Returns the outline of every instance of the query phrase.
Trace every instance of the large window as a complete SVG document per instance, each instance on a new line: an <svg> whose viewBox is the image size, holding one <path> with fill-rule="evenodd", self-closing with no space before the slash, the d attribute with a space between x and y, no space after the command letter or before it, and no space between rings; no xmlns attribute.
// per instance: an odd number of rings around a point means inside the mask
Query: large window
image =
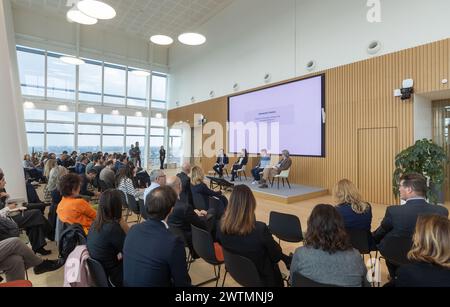
<svg viewBox="0 0 450 307"><path fill-rule="evenodd" d="M61 54L48 53L47 62L47 97L60 99L71 100L73 103L75 99L76 77L76 68L74 65L66 64L60 60Z"/></svg>
<svg viewBox="0 0 450 307"><path fill-rule="evenodd" d="M157 166L159 157L159 147L167 145L167 121L166 116L168 79L166 74L153 72L148 76L142 72L147 70L85 58L85 64L77 66L64 63L60 60L61 54L48 50L40 50L17 45L17 52L22 93L26 100L34 103L35 108L24 110L29 152L46 151L58 153L65 151L77 150L81 152L93 151L116 152L128 152L131 144L140 143L142 166L147 166L147 159L152 159L152 164ZM152 114L148 119L148 114Z"/></svg>
<svg viewBox="0 0 450 307"><path fill-rule="evenodd" d="M168 163L176 163L180 165L183 158L183 154L182 149L183 151L182 142L182 129L170 129L169 134L169 143L168 148L169 152L168 157Z"/></svg>
<svg viewBox="0 0 450 307"><path fill-rule="evenodd" d="M26 49L18 46L17 51L18 63L22 93L23 95L40 96L45 96L45 52L40 50L32 49Z"/></svg>

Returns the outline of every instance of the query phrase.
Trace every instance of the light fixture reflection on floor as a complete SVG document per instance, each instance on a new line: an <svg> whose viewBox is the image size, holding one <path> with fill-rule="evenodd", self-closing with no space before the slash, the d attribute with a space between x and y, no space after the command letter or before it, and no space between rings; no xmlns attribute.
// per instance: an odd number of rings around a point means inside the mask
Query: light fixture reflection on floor
<svg viewBox="0 0 450 307"><path fill-rule="evenodd" d="M152 37L151 35L150 41L155 44L160 45L161 45L165 46L170 45L173 43L173 39L171 37L164 35L153 35Z"/></svg>
<svg viewBox="0 0 450 307"><path fill-rule="evenodd" d="M189 32L191 33L184 33L179 36L178 39L180 42L186 45L195 46L201 45L205 43L206 42L206 38L204 35L197 33Z"/></svg>
<svg viewBox="0 0 450 307"><path fill-rule="evenodd" d="M64 63L72 65L81 65L85 64L85 61L79 58L74 57L70 56L63 56L59 59Z"/></svg>
<svg viewBox="0 0 450 307"><path fill-rule="evenodd" d="M82 0L77 3L77 7L79 11L90 17L103 20L113 19L116 15L116 11L113 7L102 1L92 0Z"/></svg>
<svg viewBox="0 0 450 307"><path fill-rule="evenodd" d="M85 25L94 25L99 21L96 19L86 15L80 11L75 7L74 7L68 11L66 16L69 21Z"/></svg>

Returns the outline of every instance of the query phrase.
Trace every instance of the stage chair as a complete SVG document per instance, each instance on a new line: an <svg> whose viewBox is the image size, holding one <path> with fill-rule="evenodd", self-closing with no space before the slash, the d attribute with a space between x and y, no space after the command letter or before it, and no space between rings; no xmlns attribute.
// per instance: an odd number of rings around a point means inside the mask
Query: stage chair
<svg viewBox="0 0 450 307"><path fill-rule="evenodd" d="M237 170L236 173L240 180L241 182L242 180L242 178L241 177L243 172L245 179L246 180L247 180L246 171L245 173L246 169L246 165L243 165L241 169Z"/></svg>
<svg viewBox="0 0 450 307"><path fill-rule="evenodd" d="M285 179L289 187L290 190L291 188L288 178L289 178L290 170L290 169L283 171L278 175L274 176L274 178L272 180L271 186L272 188L275 180L276 178L277 180L277 188L279 189L280 178L282 179L283 187L285 186L284 181Z"/></svg>

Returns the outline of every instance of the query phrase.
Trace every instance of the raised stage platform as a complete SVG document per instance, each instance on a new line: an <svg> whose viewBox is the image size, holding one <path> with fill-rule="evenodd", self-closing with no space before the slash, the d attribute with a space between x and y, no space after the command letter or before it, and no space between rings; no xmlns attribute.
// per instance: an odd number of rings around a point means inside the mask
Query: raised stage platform
<svg viewBox="0 0 450 307"><path fill-rule="evenodd" d="M251 184L253 180L245 180L243 177L241 182L238 178L234 183L234 185L238 185L242 184L246 185L250 187L256 197L262 198L268 200L289 204L305 200L316 198L322 196L328 195L328 191L326 188L306 186L304 185L291 184L291 190L286 183L284 188L280 180L280 187L281 188L277 189L277 183L276 179L273 186L271 189L270 184L268 189L260 189L258 185L253 185ZM225 178L228 182L230 178L226 177Z"/></svg>

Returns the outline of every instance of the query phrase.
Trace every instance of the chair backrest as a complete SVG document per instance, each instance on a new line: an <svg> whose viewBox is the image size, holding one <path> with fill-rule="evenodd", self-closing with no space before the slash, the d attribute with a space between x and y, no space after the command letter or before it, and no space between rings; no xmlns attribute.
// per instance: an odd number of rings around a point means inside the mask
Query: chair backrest
<svg viewBox="0 0 450 307"><path fill-rule="evenodd" d="M368 231L364 230L354 229L346 229L347 233L349 236L352 246L356 249L362 254L370 254L369 234Z"/></svg>
<svg viewBox="0 0 450 307"><path fill-rule="evenodd" d="M192 234L192 242L194 249L199 256L209 264L217 265L221 263L217 258L215 254L214 244L213 239L210 233L191 224Z"/></svg>
<svg viewBox="0 0 450 307"><path fill-rule="evenodd" d="M281 174L280 172L279 177L285 178L289 178L290 170L291 169L286 169L288 170L281 171Z"/></svg>
<svg viewBox="0 0 450 307"><path fill-rule="evenodd" d="M303 241L303 235L300 221L298 217L294 215L287 214L276 212L271 212L270 214L269 227L273 235L284 241L289 242L295 243Z"/></svg>
<svg viewBox="0 0 450 307"><path fill-rule="evenodd" d="M188 245L188 243L184 233L183 230L177 227L170 226L169 229L171 232L182 240L186 248Z"/></svg>
<svg viewBox="0 0 450 307"><path fill-rule="evenodd" d="M224 259L227 272L232 276L234 280L244 287L262 287L263 283L257 270L254 264L251 260L247 258L233 253L224 248L223 249Z"/></svg>
<svg viewBox="0 0 450 307"><path fill-rule="evenodd" d="M149 218L147 208L143 199L139 199L138 203L141 217L145 220L148 220Z"/></svg>
<svg viewBox="0 0 450 307"><path fill-rule="evenodd" d="M110 189L114 188L109 186L108 185L105 181L98 179L99 185L102 193L103 192L104 192L109 189Z"/></svg>
<svg viewBox="0 0 450 307"><path fill-rule="evenodd" d="M240 171L246 171L246 165L244 165L246 164L242 165L241 169L237 170Z"/></svg>
<svg viewBox="0 0 450 307"><path fill-rule="evenodd" d="M120 193L121 191L120 195L122 199L122 204L124 209L128 209L129 207L128 208L127 198L126 194L122 191L117 189Z"/></svg>
<svg viewBox="0 0 450 307"><path fill-rule="evenodd" d="M407 253L411 250L412 244L412 239L408 237L395 237L387 236L383 241L382 256L386 258L390 262L398 266L403 265L410 263L410 262L407 258Z"/></svg>
<svg viewBox="0 0 450 307"><path fill-rule="evenodd" d="M90 257L87 260L88 268L89 266L89 271L92 276L95 283L96 287L100 287L107 288L110 286L108 280L106 273L101 263L94 259Z"/></svg>
<svg viewBox="0 0 450 307"><path fill-rule="evenodd" d="M208 205L206 202L205 198L202 194L194 192L192 192L194 205L195 209L202 210L208 210Z"/></svg>
<svg viewBox="0 0 450 307"><path fill-rule="evenodd" d="M24 288L33 287L33 283L27 280L18 280L16 281L4 283L0 283L0 288Z"/></svg>
<svg viewBox="0 0 450 307"><path fill-rule="evenodd" d="M337 287L339 286L319 283L312 280L308 278L297 272L294 272L291 283L292 287Z"/></svg>
<svg viewBox="0 0 450 307"><path fill-rule="evenodd" d="M133 195L129 194L127 194L128 206L130 210L134 213L139 215L140 213L140 209L138 203L136 199Z"/></svg>

